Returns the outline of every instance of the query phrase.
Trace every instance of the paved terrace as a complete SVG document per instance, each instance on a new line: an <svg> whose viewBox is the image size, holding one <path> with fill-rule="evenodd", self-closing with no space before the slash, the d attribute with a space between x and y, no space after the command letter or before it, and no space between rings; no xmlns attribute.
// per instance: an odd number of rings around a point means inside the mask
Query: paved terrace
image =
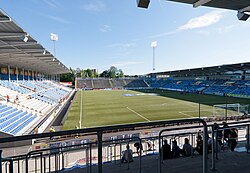
<svg viewBox="0 0 250 173"><path fill-rule="evenodd" d="M236 151L232 152L228 150L224 150L226 151L218 153L218 160L216 160L216 171L211 170L212 164L211 166L212 158L211 160L212 155L210 153L208 156L208 172L227 173L250 173L250 155L245 152L238 152ZM184 157L166 160L163 161L162 168L162 173L202 173L202 156L198 155L193 156L195 157ZM128 168L128 164L120 164L117 160L116 164L114 161L103 165L103 173L139 173L139 159L134 157L134 162L130 163ZM150 156L142 157L142 169L141 173L158 173L158 160L157 155L152 155ZM74 168L76 169L61 171L67 173L84 173L90 171L86 168ZM92 173L97 173L97 166L93 166ZM235 150L241 150L245 147L240 147Z"/></svg>

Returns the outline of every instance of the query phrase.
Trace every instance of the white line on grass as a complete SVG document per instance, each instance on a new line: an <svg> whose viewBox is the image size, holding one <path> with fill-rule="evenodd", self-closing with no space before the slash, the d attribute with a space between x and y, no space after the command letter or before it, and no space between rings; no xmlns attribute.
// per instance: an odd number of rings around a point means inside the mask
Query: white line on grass
<svg viewBox="0 0 250 173"><path fill-rule="evenodd" d="M136 114L145 120L149 122L152 122L150 120L140 114L133 110L128 107L126 107L127 109Z"/></svg>
<svg viewBox="0 0 250 173"><path fill-rule="evenodd" d="M192 118L194 117L190 115L182 112L179 112L179 113Z"/></svg>

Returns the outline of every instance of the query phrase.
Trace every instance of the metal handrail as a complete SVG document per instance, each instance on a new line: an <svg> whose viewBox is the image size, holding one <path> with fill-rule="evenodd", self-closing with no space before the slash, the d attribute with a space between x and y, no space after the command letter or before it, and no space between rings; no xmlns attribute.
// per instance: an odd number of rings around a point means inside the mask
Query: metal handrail
<svg viewBox="0 0 250 173"><path fill-rule="evenodd" d="M177 123L196 122L201 122L204 126L202 128L206 127L206 130L203 131L204 138L203 142L208 140L205 138L207 137L207 127L213 127L213 125L204 125L204 123L206 122L201 119L195 118L193 119L187 119L163 121L150 122L134 124L117 125L111 126L101 127L97 127L85 129L80 129L65 131L56 132L50 133L38 134L22 136L3 138L0 141L0 143L8 142L12 142L21 140L36 139L47 137L50 137L64 135L68 135L84 133L91 134L89 133L94 134L98 136L98 138L97 142L85 143L73 145L74 146L85 146L89 144L92 145L96 145L97 143L98 151L98 155L101 153L102 156L102 149L103 143L105 146L105 143L112 142L112 144L118 144L118 142L125 143L126 140L135 140L136 137L130 138L117 139L111 140L107 140L103 141L102 136L102 135L105 131L117 129L130 128L138 127L153 126L169 124ZM198 125L194 126L178 127L172 128L164 129L160 134L161 137L165 136L161 134L164 131L168 131L188 129L201 128L202 126L196 126ZM243 121L239 122L236 122L228 123L228 125L233 124L235 125L229 127L229 128L238 127L242 127L247 126L248 128L248 133L249 131L249 125L250 121ZM98 157L98 173L102 173L102 157ZM184 133L180 132L180 133L169 134L166 136L181 135L185 135ZM157 139L157 137L148 137L144 139ZM27 154L34 154L38 152L39 151L32 151ZM57 148L67 148L71 146L69 146L61 146ZM0 154L0 162L4 161L3 160L2 156ZM206 169L207 165L203 165L203 171ZM19 156L12 159L14 160L14 161L21 157ZM249 135L247 141L248 143L248 147L249 145ZM48 150L52 150L50 149L42 149L42 151ZM206 161L203 160L203 163L206 164ZM188 134L193 133L195 132L189 132L191 133L186 133ZM140 138L140 140L143 140L144 138ZM91 163L89 169L91 170ZM76 148L76 150L78 149L82 149L80 148ZM206 147L204 144L203 147ZM0 173L2 173L2 169L1 171ZM56 146L55 148L52 149L56 149ZM45 156L46 154L42 155ZM159 144L161 144L160 141ZM217 124L220 125L222 124ZM90 154L91 156L91 151ZM203 149L204 152L204 148ZM90 161L91 162L91 158Z"/></svg>

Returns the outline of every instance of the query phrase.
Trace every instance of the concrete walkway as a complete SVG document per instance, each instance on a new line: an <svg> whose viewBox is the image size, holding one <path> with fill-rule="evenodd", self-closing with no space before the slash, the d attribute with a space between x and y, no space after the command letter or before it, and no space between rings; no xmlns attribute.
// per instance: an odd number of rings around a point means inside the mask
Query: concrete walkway
<svg viewBox="0 0 250 173"><path fill-rule="evenodd" d="M214 172L221 173L250 173L250 155L245 152L235 152L237 151L232 152L227 150L218 154L218 160L216 160L216 171L212 171L211 168L212 157L209 153L208 164L208 173ZM202 173L202 156L197 155L193 157L185 157L167 160L164 160L162 167L162 172L165 173ZM103 164L103 173L139 173L139 159L135 157L134 162L130 163L128 169L128 164L121 164L117 161L115 164L114 162ZM142 158L142 164L141 173L158 173L158 162L157 155L153 155L151 156L147 156ZM89 172L88 168L76 168L76 169L64 171L62 172L69 173L80 173ZM92 173L97 173L97 166L92 166ZM242 148L237 148L240 149Z"/></svg>

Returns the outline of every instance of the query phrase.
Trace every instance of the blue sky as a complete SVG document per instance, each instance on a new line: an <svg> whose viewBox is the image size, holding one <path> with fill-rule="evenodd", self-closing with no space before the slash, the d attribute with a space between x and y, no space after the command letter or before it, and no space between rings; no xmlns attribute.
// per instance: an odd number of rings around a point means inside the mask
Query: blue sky
<svg viewBox="0 0 250 173"><path fill-rule="evenodd" d="M68 67L77 68L96 68L101 72L113 65L121 69L127 74L144 74L152 72L152 63L153 51L151 47L151 41L157 41L157 48L155 49L156 65L156 71L163 71L184 69L234 63L249 62L250 58L249 37L250 39L250 25L249 21L244 22L237 20L236 11L222 10L212 8L200 7L195 9L190 5L171 2L163 0L151 0L150 5L148 9L137 8L136 0L21 0L0 0L0 8L16 21L21 27L43 45L44 47L53 52L53 44L50 40L50 33L58 33L59 39L56 43L56 57Z"/></svg>

